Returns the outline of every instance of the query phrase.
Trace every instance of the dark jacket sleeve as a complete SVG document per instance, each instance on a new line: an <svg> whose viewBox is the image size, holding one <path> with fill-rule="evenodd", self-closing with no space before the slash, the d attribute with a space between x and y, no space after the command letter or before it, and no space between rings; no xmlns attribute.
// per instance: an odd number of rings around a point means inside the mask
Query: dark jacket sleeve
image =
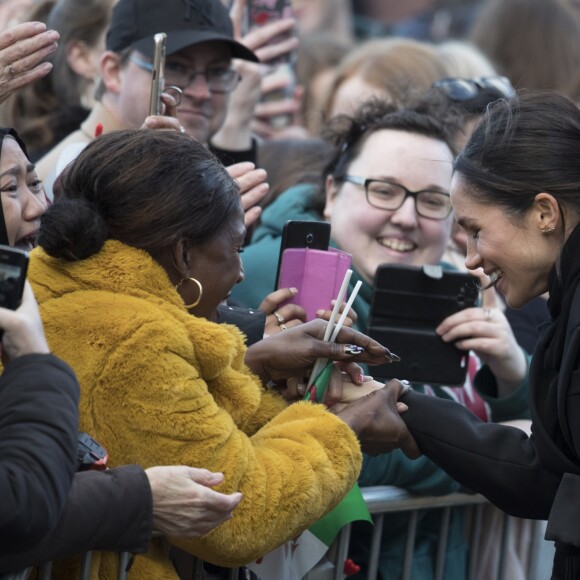
<svg viewBox="0 0 580 580"><path fill-rule="evenodd" d="M125 466L101 472L97 471L86 471L76 475L62 516L56 528L36 546L32 550L4 557L0 556L0 571L14 571L30 566L92 550L143 552L147 551L152 529L152 499L150 486L144 470L138 466Z"/></svg>
<svg viewBox="0 0 580 580"><path fill-rule="evenodd" d="M79 386L71 368L51 354L32 354L19 357L8 364L0 380L0 555L13 553L33 546L57 525L68 494L76 467Z"/></svg>
<svg viewBox="0 0 580 580"><path fill-rule="evenodd" d="M562 476L547 470L541 465L535 450L533 434L529 439L524 432L516 428L490 423L484 423L469 411L455 402L409 392L402 399L410 408L401 416L415 439L421 451L461 484L474 491L482 494L502 510L514 516L537 519L547 519Z"/></svg>

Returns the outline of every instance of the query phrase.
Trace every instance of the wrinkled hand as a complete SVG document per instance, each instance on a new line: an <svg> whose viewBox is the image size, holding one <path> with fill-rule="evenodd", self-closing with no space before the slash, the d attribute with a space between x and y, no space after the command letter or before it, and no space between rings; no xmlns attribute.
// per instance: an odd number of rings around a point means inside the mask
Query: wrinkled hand
<svg viewBox="0 0 580 580"><path fill-rule="evenodd" d="M209 488L223 483L223 474L185 466L171 466L169 467L154 467L146 470L153 496L153 530L169 537L192 538L202 536L232 517L232 513L243 497L241 493L223 494Z"/></svg>
<svg viewBox="0 0 580 580"><path fill-rule="evenodd" d="M494 288L483 291L482 299L482 307L470 308L461 311L448 317L437 327L436 331L445 342L455 342L457 348L464 350L473 350L483 362L487 364L496 378L500 396L509 394L523 381L527 373L527 359L524 352L517 342L510 325L498 304L499 300L496 295Z"/></svg>
<svg viewBox="0 0 580 580"><path fill-rule="evenodd" d="M6 100L11 94L25 86L47 75L52 69L53 64L43 61L58 48L59 33L52 30L46 30L46 24L39 22L26 22L0 32L0 103Z"/></svg>
<svg viewBox="0 0 580 580"><path fill-rule="evenodd" d="M247 348L245 363L260 377L265 385L270 381L280 381L289 377L304 374L314 363L318 357L338 361L357 362L371 364L382 364L393 361L390 351L373 339L351 328L343 327L339 333L335 343L322 340L328 323L321 320L314 320L294 327L258 342ZM352 351L352 346L358 346L363 349L360 353Z"/></svg>
<svg viewBox="0 0 580 580"><path fill-rule="evenodd" d="M2 343L2 352L3 360L16 358L23 355L35 353L49 353L50 351L44 334L43 327L37 303L32 289L28 281L26 281L21 304L15 311L0 307L0 326L3 330Z"/></svg>
<svg viewBox="0 0 580 580"><path fill-rule="evenodd" d="M279 305L292 298L298 291L294 288L283 288L270 293L264 299L261 303L258 309L266 314L266 318L264 334L264 338L306 322L306 312L301 306L294 304Z"/></svg>
<svg viewBox="0 0 580 580"><path fill-rule="evenodd" d="M358 436L363 452L372 455L389 452L400 448L408 457L413 459L420 456L420 451L414 439L399 415L403 410L397 402L404 389L401 382L395 379L388 382L385 387L374 391L346 405L338 404L329 409L349 425Z"/></svg>
<svg viewBox="0 0 580 580"><path fill-rule="evenodd" d="M254 164L249 162L242 162L226 167L229 174L237 181L240 188L241 200L241 204L244 211L244 223L247 229L260 217L262 209L257 205L265 196L268 192L270 186L266 183L267 175L264 169L256 169Z"/></svg>

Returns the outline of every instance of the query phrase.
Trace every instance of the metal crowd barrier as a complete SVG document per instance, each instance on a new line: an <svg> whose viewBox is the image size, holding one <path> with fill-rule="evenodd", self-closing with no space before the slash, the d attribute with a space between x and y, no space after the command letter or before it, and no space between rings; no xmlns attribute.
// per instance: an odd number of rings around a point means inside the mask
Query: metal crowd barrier
<svg viewBox="0 0 580 580"><path fill-rule="evenodd" d="M380 542L385 514L409 512L404 558L403 573L400 580L408 580L411 576L414 545L419 510L430 509L441 509L443 513L439 532L434 576L434 580L443 580L447 540L451 512L451 508L462 507L468 511L466 519L469 546L467 580L474 578L478 563L478 541L481 530L483 508L490 503L480 494L455 493L443 496L417 496L392 486L361 488L363 496L373 518L374 522L367 576L367 580L376 580L378 573L378 566L380 551ZM346 526L340 532L323 563L307 574L303 580L344 580L343 565L348 556L351 530L351 526ZM509 580L506 576L506 559L507 539L514 519L504 514L503 519L501 545L497 571L494 580ZM537 563L534 559L539 542L543 542L540 528L544 523L534 521L533 525L535 529L531 536L532 545L529 552L532 556L527 564L526 578L531 579L537 576L534 570ZM89 580L90 576L91 552L87 552L83 557L79 580ZM127 580L126 569L131 555L123 552L120 556L118 580ZM39 568L38 580L50 580L53 566L49 563ZM28 570L17 574L0 575L0 580L26 580L29 574ZM200 561L192 580L200 580L204 577ZM228 580L236 580L238 576L238 569L231 569L228 574Z"/></svg>

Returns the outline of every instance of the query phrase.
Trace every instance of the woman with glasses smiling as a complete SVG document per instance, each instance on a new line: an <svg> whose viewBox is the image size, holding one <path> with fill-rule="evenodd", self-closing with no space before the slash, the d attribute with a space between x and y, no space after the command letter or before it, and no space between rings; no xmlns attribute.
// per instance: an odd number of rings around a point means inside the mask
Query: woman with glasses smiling
<svg viewBox="0 0 580 580"><path fill-rule="evenodd" d="M245 281L234 288L233 297L249 306L256 306L273 287L281 230L286 220L326 220L331 223L333 244L351 254L354 270L351 285L361 280L363 285L354 303L358 328L364 330L367 326L375 272L380 264L387 263L421 266L440 263L448 242L453 221L449 190L451 182L455 119L436 97L403 108L377 101L367 103L353 118L341 117L334 120L329 137L336 149L323 174L323 187L302 184L289 189L263 211L261 224L244 254ZM456 347L478 353L470 356L467 384L453 387L414 385L415 390L461 402L482 419L498 421L527 417L527 357L517 344L506 319L500 309L468 308L446 320L460 336ZM455 482L426 458L410 461L400 451L366 459L359 480L360 485L397 485L413 492L428 494L445 494L459 489ZM432 578L441 512L426 510L419 517L412 578ZM379 570L383 578L399 578L402 572L407 516L391 515L384 526ZM466 548L460 513L453 513L447 547L445 578L465 578ZM353 531L353 559L364 566L371 545L368 526Z"/></svg>

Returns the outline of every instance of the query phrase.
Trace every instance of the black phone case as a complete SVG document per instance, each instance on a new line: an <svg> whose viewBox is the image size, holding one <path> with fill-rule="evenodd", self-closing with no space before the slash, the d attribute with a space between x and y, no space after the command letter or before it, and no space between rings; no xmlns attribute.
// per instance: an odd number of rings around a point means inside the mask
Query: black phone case
<svg viewBox="0 0 580 580"><path fill-rule="evenodd" d="M330 232L331 228L330 223L322 221L307 221L291 220L286 222L283 229L274 290L278 289L278 285L282 255L285 249L290 248L309 248L319 250L328 250L330 239Z"/></svg>
<svg viewBox="0 0 580 580"><path fill-rule="evenodd" d="M422 268L403 265L385 264L378 267L375 277L374 291L369 320L368 334L401 357L401 362L371 368L370 373L377 377L406 379L412 382L455 386L464 384L467 368L467 353L456 348L453 343L446 343L436 334L435 329L444 318L465 308L475 306L478 298L478 285L473 277L465 273L444 271L438 266L426 266Z"/></svg>

